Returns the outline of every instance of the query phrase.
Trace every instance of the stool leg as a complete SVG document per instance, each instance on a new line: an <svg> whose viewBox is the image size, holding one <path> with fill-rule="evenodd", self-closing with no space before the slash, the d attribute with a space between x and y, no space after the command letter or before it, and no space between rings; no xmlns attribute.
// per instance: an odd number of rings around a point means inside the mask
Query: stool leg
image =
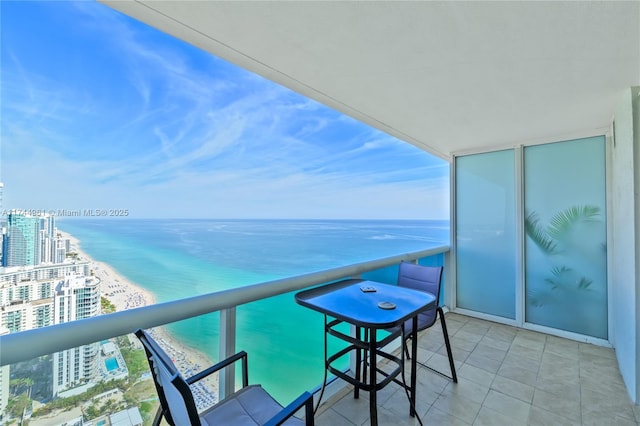
<svg viewBox="0 0 640 426"><path fill-rule="evenodd" d="M377 409L377 385L376 376L377 372L376 346L376 329L372 328L370 331L369 339L369 353L370 363L369 370L371 391L369 392L370 402L370 426L378 426Z"/></svg>
<svg viewBox="0 0 640 426"><path fill-rule="evenodd" d="M458 382L453 358L452 351L448 334L443 309L438 306L437 311L438 315L439 314L446 347L452 376L452 379L454 383Z"/></svg>
<svg viewBox="0 0 640 426"><path fill-rule="evenodd" d="M363 362L361 349L356 348L355 377L356 381L360 381L361 368L361 364L366 364L366 358L364 363ZM355 334L356 334L355 338L359 340L361 333L361 328L356 326L355 330ZM357 399L359 398L359 387L355 385L354 390L354 398ZM366 365L363 365L362 368L364 369L363 374L366 379Z"/></svg>

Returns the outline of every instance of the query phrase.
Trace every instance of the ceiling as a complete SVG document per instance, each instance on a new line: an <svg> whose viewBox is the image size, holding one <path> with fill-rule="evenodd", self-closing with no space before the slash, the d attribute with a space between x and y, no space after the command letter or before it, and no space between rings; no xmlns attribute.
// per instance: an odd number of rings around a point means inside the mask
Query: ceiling
<svg viewBox="0 0 640 426"><path fill-rule="evenodd" d="M609 128L616 107L626 89L640 84L640 2L570 2L294 1L137 1L105 0L105 4L168 33L439 156L448 159L455 153L601 134Z"/></svg>

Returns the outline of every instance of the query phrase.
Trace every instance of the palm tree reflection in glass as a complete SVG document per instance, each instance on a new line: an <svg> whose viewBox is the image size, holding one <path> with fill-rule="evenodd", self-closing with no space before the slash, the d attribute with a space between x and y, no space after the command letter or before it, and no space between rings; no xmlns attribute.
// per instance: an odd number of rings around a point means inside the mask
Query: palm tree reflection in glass
<svg viewBox="0 0 640 426"><path fill-rule="evenodd" d="M525 229L528 239L526 247L526 286L527 290L526 307L527 321L575 332L603 338L607 337L606 312L606 230L600 215L600 207L585 205L567 208L551 217L548 225L544 226L536 212L527 212L525 219ZM604 308L604 322L601 317Z"/></svg>

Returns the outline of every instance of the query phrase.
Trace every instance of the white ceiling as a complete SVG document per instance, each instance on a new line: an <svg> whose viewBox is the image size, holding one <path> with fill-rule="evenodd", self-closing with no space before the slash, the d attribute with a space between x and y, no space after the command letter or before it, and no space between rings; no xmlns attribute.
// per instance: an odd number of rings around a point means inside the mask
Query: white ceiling
<svg viewBox="0 0 640 426"><path fill-rule="evenodd" d="M450 159L451 153L600 134L608 128L623 91L640 83L640 2L560 2L302 1L105 1L109 6L358 119L442 157Z"/></svg>

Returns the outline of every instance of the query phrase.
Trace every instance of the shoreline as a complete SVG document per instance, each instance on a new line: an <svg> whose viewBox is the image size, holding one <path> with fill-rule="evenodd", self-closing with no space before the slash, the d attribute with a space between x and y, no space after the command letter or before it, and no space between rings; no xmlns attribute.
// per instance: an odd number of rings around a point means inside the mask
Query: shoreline
<svg viewBox="0 0 640 426"><path fill-rule="evenodd" d="M156 303L155 295L148 290L132 282L120 274L109 264L94 259L81 249L81 241L66 231L57 230L63 237L70 240L71 251L77 253L79 260L88 261L94 277L98 279L101 295L114 305L116 311L120 311L152 305ZM216 362L202 352L181 342L163 326L147 331L157 340L173 361L184 377L188 377ZM197 402L204 407L213 402L207 395L213 390L217 403L218 389L217 373L201 381L204 386L197 386L191 387ZM137 342L137 337L132 340Z"/></svg>

